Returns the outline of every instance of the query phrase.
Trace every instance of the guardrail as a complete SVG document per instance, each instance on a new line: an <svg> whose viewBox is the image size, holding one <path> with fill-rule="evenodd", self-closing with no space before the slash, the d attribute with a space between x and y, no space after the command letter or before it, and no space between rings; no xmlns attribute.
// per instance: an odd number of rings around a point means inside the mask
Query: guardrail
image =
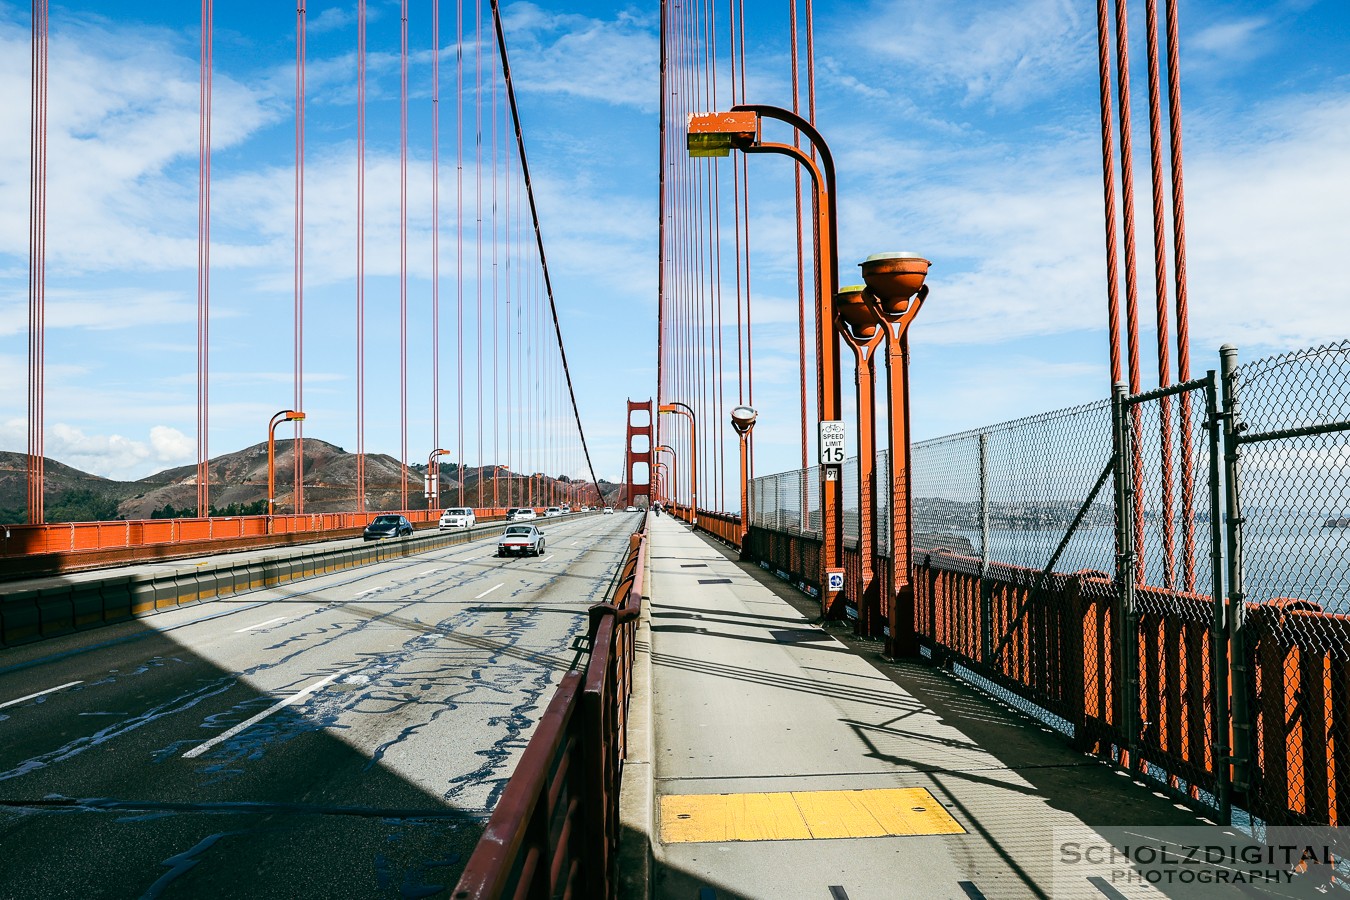
<svg viewBox="0 0 1350 900"><path fill-rule="evenodd" d="M292 545L356 536L375 516L386 514L403 515L416 525L437 522L439 510L407 510L384 513L331 513L291 516L255 516L190 519L163 519L4 526L0 550L0 578L36 577L147 560L175 559L221 551ZM483 508L476 515L481 523L504 519L505 508Z"/></svg>
<svg viewBox="0 0 1350 900"><path fill-rule="evenodd" d="M473 529L423 532L404 539L318 547L282 548L267 554L226 554L203 565L156 567L155 571L94 573L77 578L11 585L0 596L0 647L20 644L150 614L166 609L260 588L471 541L494 529L480 526Z"/></svg>
<svg viewBox="0 0 1350 900"><path fill-rule="evenodd" d="M611 601L590 608L590 658L584 670L567 672L546 710L453 893L455 900L487 900L504 897L521 898L581 897L608 900L617 894L616 864L619 835L619 791L626 748L626 727L634 664L636 627L644 598L643 574L646 558L645 519L630 539L630 550Z"/></svg>

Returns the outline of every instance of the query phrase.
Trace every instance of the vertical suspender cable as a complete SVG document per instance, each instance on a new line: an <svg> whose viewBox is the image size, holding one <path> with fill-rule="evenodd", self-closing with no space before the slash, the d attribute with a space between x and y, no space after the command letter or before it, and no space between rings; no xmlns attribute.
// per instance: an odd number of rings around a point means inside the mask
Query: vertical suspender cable
<svg viewBox="0 0 1350 900"><path fill-rule="evenodd" d="M400 411L401 433L400 480L400 510L408 510L408 425L407 378L407 160L408 138L408 0L401 0L400 33L400 222L399 230L400 264L399 314L400 328Z"/></svg>
<svg viewBox="0 0 1350 900"><path fill-rule="evenodd" d="M806 348L805 335L805 284L803 239L801 170L800 166L794 166L794 191L796 234L799 369L800 375L800 420L801 466L804 470L808 464L808 450L807 429L808 425ZM799 115L800 102L799 91L799 62L797 9L795 0L789 0L789 10L791 18L790 38L792 102L792 112ZM793 148L800 148L800 133L793 129Z"/></svg>
<svg viewBox="0 0 1350 900"><path fill-rule="evenodd" d="M724 359L722 301L721 250L722 242L720 228L722 219L720 187L721 183L720 160L714 159L713 164L717 234L715 264L715 314L716 340L715 365L716 403L714 414L717 427L717 462L718 472L717 489L718 511L725 511L726 451L726 437L724 381ZM714 107L717 106L715 94L717 82L716 75L716 43L712 47L713 58ZM733 27L734 23L729 20L729 39L734 47ZM710 1L709 11L714 18L714 36L715 32L715 5ZM729 164L734 166L734 161L729 160Z"/></svg>
<svg viewBox="0 0 1350 900"><path fill-rule="evenodd" d="M431 357L433 450L441 448L439 428L439 356L439 285L439 76L440 45L439 40L439 0L432 0L432 132L431 140L432 168L432 282L431 287L432 307ZM429 487L429 508L433 497L438 506L440 497L439 454L432 454L427 475Z"/></svg>
<svg viewBox="0 0 1350 900"><path fill-rule="evenodd" d="M1160 87L1157 8L1156 0L1145 0L1146 26L1146 56L1153 239L1158 381L1160 387L1170 385L1169 339L1168 334L1169 316L1167 284L1166 230L1161 140L1161 91ZM1161 397L1159 401L1160 479L1162 510L1162 567L1163 587L1174 587L1175 546L1172 502L1173 482L1171 397Z"/></svg>
<svg viewBox="0 0 1350 900"><path fill-rule="evenodd" d="M754 407L752 333L750 245L748 160L745 154L740 154L741 194L741 213L744 219L745 301L746 402ZM744 0L737 0L739 10L740 78L742 100L745 100L746 72L745 22ZM752 431L749 438L749 474L753 478L754 462L754 435Z"/></svg>
<svg viewBox="0 0 1350 900"><path fill-rule="evenodd" d="M212 48L213 0L201 0L201 21L199 105L199 170L197 288L197 435L198 464L197 469L197 515L205 518L210 513L208 420L209 402L209 339L210 195L212 87Z"/></svg>
<svg viewBox="0 0 1350 900"><path fill-rule="evenodd" d="M456 448L458 495L457 504L462 507L465 503L464 408L464 365L463 318L464 295L463 274L463 111L464 93L463 56L464 27L463 18L463 0L457 0L456 9L456 227L457 345L457 444Z"/></svg>
<svg viewBox="0 0 1350 900"><path fill-rule="evenodd" d="M1108 0L1097 0L1098 66L1102 147L1103 193L1105 227L1110 383L1114 385L1122 379L1121 360L1119 282L1114 173L1114 157L1110 68L1110 53Z"/></svg>
<svg viewBox="0 0 1350 900"><path fill-rule="evenodd" d="M496 65L491 62L490 79L492 112L491 119L491 196L492 246L491 257L492 279L492 336L493 442L492 470L493 476L493 509L500 507L498 493L498 467L501 461L499 446L499 412L500 408L499 393L499 289L498 244L499 223L498 214L498 119Z"/></svg>
<svg viewBox="0 0 1350 900"><path fill-rule="evenodd" d="M366 128L365 112L366 98L366 29L367 17L366 0L358 0L357 63L358 67L357 132L357 222L356 261L356 491L355 509L359 514L366 511L365 488L366 484L364 431L365 427L365 368L364 361L365 339L364 329L365 321L365 155Z"/></svg>
<svg viewBox="0 0 1350 900"><path fill-rule="evenodd" d="M668 249L666 176L667 156L667 39L668 19L667 0L659 0L659 92L658 177L658 255L657 388L656 393L658 407L666 395L664 389L666 341L666 297L667 285L666 270ZM655 437L652 453L656 456L654 447L662 444L660 416L654 414L653 428Z"/></svg>
<svg viewBox="0 0 1350 900"><path fill-rule="evenodd" d="M1122 226L1124 234L1124 264L1125 270L1127 346L1129 390L1133 394L1141 391L1139 363L1136 258L1134 227L1133 174L1128 48L1127 0L1116 0L1116 32L1118 111L1120 134L1120 169L1122 188Z"/></svg>
<svg viewBox="0 0 1350 900"><path fill-rule="evenodd" d="M300 0L297 6L296 59L295 165L294 282L294 410L303 411L303 325L304 253L303 248L304 226L305 91L306 39L306 15L305 0ZM303 424L301 420L295 420L294 457L293 509L296 515L303 514Z"/></svg>
<svg viewBox="0 0 1350 900"><path fill-rule="evenodd" d="M544 251L536 204L531 185L520 119L512 82L508 56L501 19L498 0L490 0L505 88L512 118L523 180L533 223L540 264L540 269L546 291L563 372L566 378L569 398L587 462L587 467L593 483L599 488L586 444L564 347Z"/></svg>
<svg viewBox="0 0 1350 900"><path fill-rule="evenodd" d="M805 23L807 84L807 120L814 127L816 120L814 77L814 32L812 0L804 0ZM819 299L819 291L815 291L817 299L813 304L813 318L818 334L835 345L828 357L837 360L839 338L834 329L832 322L821 322L822 311ZM815 278L817 285L823 280L823 261L820 252L822 245L822 236L819 232L820 217L813 214L811 218L813 238L812 244ZM825 370L824 347L818 347L815 360L817 371L823 374ZM816 158L816 148L813 142L809 147L810 156L813 162ZM820 404L824 403L823 381L818 381L820 388ZM838 376L837 371L832 377L835 382L834 390L838 393ZM836 258L833 266L837 283L838 267ZM832 241L832 252L837 255L838 246ZM837 197L831 196L830 203L836 203ZM834 405L837 410L840 404L835 399ZM803 512L807 507L804 497ZM803 446L805 453L805 440Z"/></svg>
<svg viewBox="0 0 1350 900"><path fill-rule="evenodd" d="M1178 25L1174 0L1164 0L1164 16L1167 41L1167 68L1174 261L1176 304L1177 377L1180 382L1190 381L1188 309L1182 147L1181 98L1180 94ZM1182 520L1185 524L1183 588L1188 591L1195 591L1194 490L1190 395L1184 392L1180 398L1182 482Z"/></svg>
<svg viewBox="0 0 1350 900"><path fill-rule="evenodd" d="M1131 394L1141 391L1140 376L1136 260L1134 222L1132 144L1128 50L1127 0L1116 0L1116 28L1118 115L1120 131L1120 162L1122 189L1122 223L1124 235L1124 257L1126 298L1128 386ZM1136 567L1141 583L1146 571L1144 557L1144 504L1136 502L1134 520ZM1136 484L1142 483L1142 454L1140 442L1136 440L1131 443ZM1141 410L1136 404L1132 409L1132 426L1137 434L1140 428Z"/></svg>
<svg viewBox="0 0 1350 900"><path fill-rule="evenodd" d="M28 523L41 524L45 522L44 497L45 478L44 433L45 393L45 276L47 135L48 47L48 0L34 0L32 5L31 66L32 93L30 147L29 266L28 421L27 498Z"/></svg>
<svg viewBox="0 0 1350 900"><path fill-rule="evenodd" d="M483 286L483 173L482 80L482 2L475 2L475 88L474 95L475 117L475 200L476 222L476 258L475 279L476 301L477 365L476 391L478 400L476 426L478 441L478 507L483 507L483 448Z"/></svg>

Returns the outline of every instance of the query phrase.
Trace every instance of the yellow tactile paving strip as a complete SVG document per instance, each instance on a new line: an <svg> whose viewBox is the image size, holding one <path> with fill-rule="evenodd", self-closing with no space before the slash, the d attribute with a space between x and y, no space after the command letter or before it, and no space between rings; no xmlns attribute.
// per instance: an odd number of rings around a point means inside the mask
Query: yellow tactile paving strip
<svg viewBox="0 0 1350 900"><path fill-rule="evenodd" d="M925 788L886 789L702 795L667 795L660 798L660 836L663 843L717 842L849 838L966 833Z"/></svg>

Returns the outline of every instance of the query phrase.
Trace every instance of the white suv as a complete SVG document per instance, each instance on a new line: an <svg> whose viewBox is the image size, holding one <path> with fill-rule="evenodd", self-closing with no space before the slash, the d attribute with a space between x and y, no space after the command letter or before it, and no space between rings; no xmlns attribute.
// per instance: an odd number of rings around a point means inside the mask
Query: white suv
<svg viewBox="0 0 1350 900"><path fill-rule="evenodd" d="M562 509L558 507L548 507L545 512L545 518L558 517L562 516Z"/></svg>
<svg viewBox="0 0 1350 900"><path fill-rule="evenodd" d="M476 524L476 517L472 508L446 508L439 520L439 530L455 528L470 528Z"/></svg>

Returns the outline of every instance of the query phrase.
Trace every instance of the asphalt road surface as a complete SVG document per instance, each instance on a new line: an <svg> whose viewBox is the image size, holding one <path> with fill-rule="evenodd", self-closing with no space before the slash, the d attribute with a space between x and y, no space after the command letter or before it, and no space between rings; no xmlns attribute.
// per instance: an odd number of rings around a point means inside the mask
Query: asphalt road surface
<svg viewBox="0 0 1350 900"><path fill-rule="evenodd" d="M633 514L541 522L547 549L542 558L495 558L497 530L472 543L252 592L0 653L0 898L315 897L423 897L449 894L560 676L580 658L573 639L585 631L587 606L601 601L626 552Z"/></svg>

